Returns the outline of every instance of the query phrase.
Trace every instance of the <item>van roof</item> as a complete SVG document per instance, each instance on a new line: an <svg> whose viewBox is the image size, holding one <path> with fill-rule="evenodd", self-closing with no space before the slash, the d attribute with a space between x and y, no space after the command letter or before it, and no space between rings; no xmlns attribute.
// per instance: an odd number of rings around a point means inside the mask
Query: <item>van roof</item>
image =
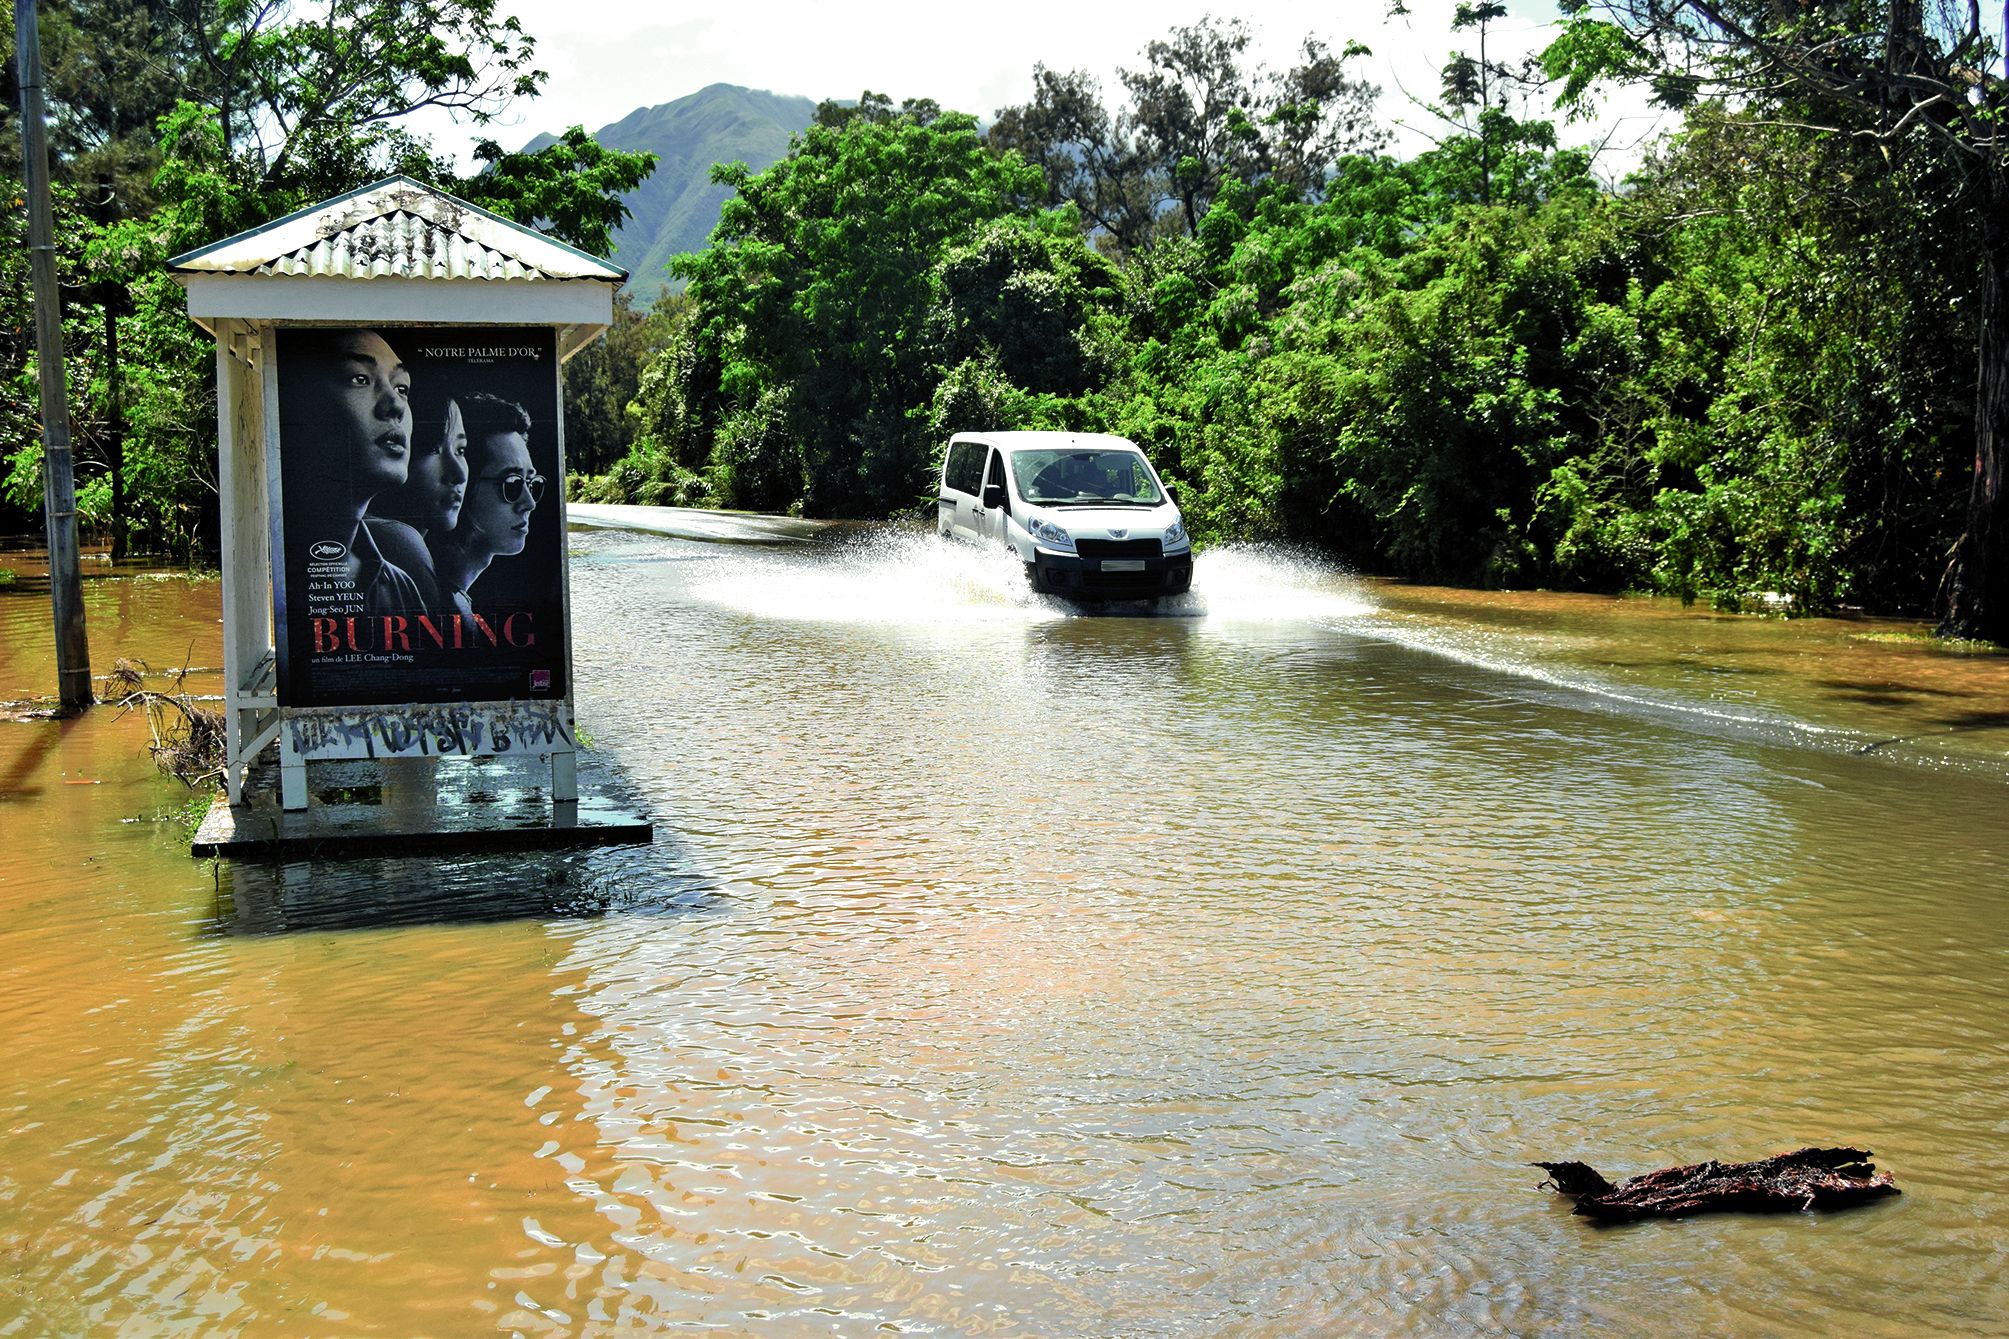
<svg viewBox="0 0 2009 1339"><path fill-rule="evenodd" d="M1141 448L1127 438L1115 434L1059 431L981 431L955 433L950 442L974 441L993 445L1004 450L1034 449L1099 450L1126 448L1141 452Z"/></svg>

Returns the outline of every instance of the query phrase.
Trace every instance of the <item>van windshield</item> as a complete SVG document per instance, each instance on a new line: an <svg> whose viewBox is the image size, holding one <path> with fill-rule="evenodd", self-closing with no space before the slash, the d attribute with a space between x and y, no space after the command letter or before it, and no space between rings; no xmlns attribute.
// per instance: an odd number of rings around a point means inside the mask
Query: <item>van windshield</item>
<svg viewBox="0 0 2009 1339"><path fill-rule="evenodd" d="M1058 506L1101 504L1157 506L1164 498L1141 453L1123 450L1083 451L1029 449L1011 452L1010 461L1018 494L1029 503Z"/></svg>

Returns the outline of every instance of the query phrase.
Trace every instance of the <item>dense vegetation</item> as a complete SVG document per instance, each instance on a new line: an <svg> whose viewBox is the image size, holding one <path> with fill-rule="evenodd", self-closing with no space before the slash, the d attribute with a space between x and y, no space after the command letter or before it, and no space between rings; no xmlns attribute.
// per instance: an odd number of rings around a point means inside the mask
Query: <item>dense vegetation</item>
<svg viewBox="0 0 2009 1339"><path fill-rule="evenodd" d="M1572 3L1542 69L1506 69L1485 54L1498 3L1462 4L1444 73L1437 147L1404 159L1389 154L1353 49L1308 42L1287 71L1249 69L1247 29L1211 19L1148 44L1113 105L1087 76L1035 69L1032 100L979 121L927 102L824 103L786 157L761 173L728 163L713 174L731 193L709 247L673 263L687 290L646 313L624 306L610 340L567 368L576 491L589 498L885 517L923 504L947 434L964 428L1057 427L1119 431L1143 443L1176 485L1198 536L1312 543L1369 570L1458 582L1655 590L1737 606L1942 612L1949 631L2003 636L1999 445L2009 410L2005 368L2001 39L1914 3ZM400 167L593 246L638 164L578 136L460 181L382 116L319 105L327 52L260 6L70 2L60 10L81 34L151 14L188 75L145 113L92 111L92 87L148 88L142 78L73 76L68 155L77 368L93 519L156 546L197 547L208 466L203 342L177 315L160 256ZM437 3L441 51L387 62L369 97L379 112L451 95L480 108L536 88L526 40L480 0ZM1589 153L1559 147L1557 128L1611 78L1648 81L1685 121L1623 184L1602 180ZM6 407L10 443L32 442L31 380L17 376ZM385 0L332 0L364 32L406 8ZM33 505L33 446L13 449L9 496ZM16 247L5 300L25 300Z"/></svg>
<svg viewBox="0 0 2009 1339"><path fill-rule="evenodd" d="M651 156L607 150L576 128L534 153L507 153L490 140L477 147L478 171L465 175L399 123L421 107L447 108L482 124L514 99L533 96L542 82L531 39L490 0L329 0L288 5L252 0L45 0L41 21L80 513L87 527L110 537L115 554L129 548L198 559L216 548L214 352L161 263L175 253L267 221L390 173L402 172L600 254L626 211L620 200L648 175ZM0 531L39 529L41 455L24 208L17 185L0 244L0 353L8 373L0 399ZM19 103L11 11L1 15L0 170L21 181Z"/></svg>
<svg viewBox="0 0 2009 1339"><path fill-rule="evenodd" d="M1604 184L1531 105L1525 74L1455 52L1447 63L1439 147L1402 161L1383 153L1347 54L1307 45L1303 65L1273 78L1243 71L1244 30L1207 22L1150 45L1114 111L1085 76L1036 71L1034 101L999 112L986 138L971 118L868 95L858 107L825 106L789 157L760 175L721 170L738 191L707 251L677 262L689 290L630 407L633 449L613 470L580 486L587 497L882 516L925 499L948 432L985 427L1061 427L1118 431L1144 443L1178 487L1197 533L1214 541L1273 537L1320 545L1368 569L1442 580L1664 591L1734 606L1931 610L1963 521L1973 473L1981 238L1978 199L1920 136L1837 133L1773 102L1687 97L1686 125L1622 186ZM1644 69L1642 49L1609 26L1572 30L1551 56L1557 91L1583 97L1616 50ZM1478 38L1496 6L1460 14Z"/></svg>

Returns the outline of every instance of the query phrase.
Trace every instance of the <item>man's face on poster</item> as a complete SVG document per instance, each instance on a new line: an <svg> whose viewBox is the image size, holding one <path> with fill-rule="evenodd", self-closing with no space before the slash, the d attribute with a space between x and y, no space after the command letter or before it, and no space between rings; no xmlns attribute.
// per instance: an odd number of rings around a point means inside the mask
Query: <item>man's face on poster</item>
<svg viewBox="0 0 2009 1339"><path fill-rule="evenodd" d="M470 542L469 548L501 556L519 554L526 545L530 521L543 481L534 470L524 433L512 432L490 436L481 454L483 472L469 482L459 524Z"/></svg>
<svg viewBox="0 0 2009 1339"><path fill-rule="evenodd" d="M324 371L331 471L346 468L356 493L365 497L404 483L407 478L411 427L409 373L385 338L372 331L345 331L333 337Z"/></svg>

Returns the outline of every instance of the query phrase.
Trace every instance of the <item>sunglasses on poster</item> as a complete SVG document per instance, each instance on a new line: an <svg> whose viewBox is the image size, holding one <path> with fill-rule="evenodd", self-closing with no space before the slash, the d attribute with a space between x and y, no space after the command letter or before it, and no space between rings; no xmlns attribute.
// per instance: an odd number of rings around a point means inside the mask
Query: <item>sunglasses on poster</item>
<svg viewBox="0 0 2009 1339"><path fill-rule="evenodd" d="M514 504L521 500L527 488L533 507L540 502L546 478L539 474L525 474L519 471L511 471L504 474L480 476L477 482L493 482L499 484L501 495L506 504Z"/></svg>

